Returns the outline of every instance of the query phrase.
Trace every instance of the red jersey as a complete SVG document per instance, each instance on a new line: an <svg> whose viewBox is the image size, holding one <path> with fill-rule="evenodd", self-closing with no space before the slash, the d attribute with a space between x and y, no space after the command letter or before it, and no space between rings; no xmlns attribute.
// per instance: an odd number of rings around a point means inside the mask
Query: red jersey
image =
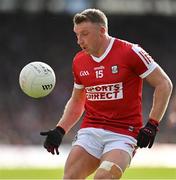
<svg viewBox="0 0 176 180"><path fill-rule="evenodd" d="M123 134L128 135L135 137L142 125L142 79L148 75L157 67L157 63L153 60L151 56L139 46L119 39L111 38L110 44L102 56L98 58L88 54L83 51L79 52L75 57L73 63L74 87L80 89L84 88L86 93L85 114L80 128L93 127L100 128Z"/></svg>

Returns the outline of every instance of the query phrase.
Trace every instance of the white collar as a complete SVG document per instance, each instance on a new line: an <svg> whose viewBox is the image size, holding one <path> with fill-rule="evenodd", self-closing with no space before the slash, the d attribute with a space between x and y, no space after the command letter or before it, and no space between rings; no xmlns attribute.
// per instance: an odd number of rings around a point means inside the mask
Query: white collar
<svg viewBox="0 0 176 180"><path fill-rule="evenodd" d="M105 51L100 57L96 57L92 55L90 56L92 57L94 61L99 62L100 62L107 56L111 49L113 45L115 38L111 37L110 42L106 50Z"/></svg>

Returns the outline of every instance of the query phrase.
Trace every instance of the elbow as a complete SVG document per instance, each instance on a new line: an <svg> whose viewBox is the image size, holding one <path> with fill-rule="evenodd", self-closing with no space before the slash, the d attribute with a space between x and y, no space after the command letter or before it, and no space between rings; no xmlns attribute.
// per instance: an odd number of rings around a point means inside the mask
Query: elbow
<svg viewBox="0 0 176 180"><path fill-rule="evenodd" d="M156 87L155 87L157 92L163 94L164 98L165 97L171 98L170 97L172 93L173 87L173 85L170 79L168 78L166 78L161 81L160 82Z"/></svg>
<svg viewBox="0 0 176 180"><path fill-rule="evenodd" d="M168 85L169 91L170 89L170 94L171 94L173 89L173 85L171 81L172 80L169 80Z"/></svg>
<svg viewBox="0 0 176 180"><path fill-rule="evenodd" d="M164 88L168 93L169 97L171 94L173 89L173 85L171 80L169 79L165 79L167 80L163 81Z"/></svg>

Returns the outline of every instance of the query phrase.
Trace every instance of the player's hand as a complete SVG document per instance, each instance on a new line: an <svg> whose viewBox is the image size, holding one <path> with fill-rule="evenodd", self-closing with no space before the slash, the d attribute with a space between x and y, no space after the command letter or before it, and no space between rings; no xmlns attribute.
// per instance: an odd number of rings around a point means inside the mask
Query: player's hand
<svg viewBox="0 0 176 180"><path fill-rule="evenodd" d="M137 146L141 148L149 146L147 147L150 148L151 148L154 142L156 134L158 130L158 125L159 125L158 121L151 119L150 119L144 127L140 129L139 133L137 137Z"/></svg>
<svg viewBox="0 0 176 180"><path fill-rule="evenodd" d="M44 132L40 132L40 135L45 136L46 136L46 138L44 142L44 148L46 148L48 152L52 153L54 156L55 152L56 154L60 154L59 153L58 149L62 141L63 137L65 134L65 130L61 127L56 127L55 129Z"/></svg>

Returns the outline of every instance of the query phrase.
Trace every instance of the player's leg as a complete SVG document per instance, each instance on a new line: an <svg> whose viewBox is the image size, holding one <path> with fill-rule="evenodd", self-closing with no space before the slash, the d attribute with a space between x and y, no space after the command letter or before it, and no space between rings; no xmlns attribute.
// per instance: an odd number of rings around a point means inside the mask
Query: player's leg
<svg viewBox="0 0 176 180"><path fill-rule="evenodd" d="M100 158L103 152L104 148L103 149L102 139L98 132L97 133L98 130L94 128L83 128L78 131L78 132L73 143L73 146L65 166L64 178L67 179L83 179L87 177L89 175L94 172L99 165L100 161Z"/></svg>
<svg viewBox="0 0 176 180"><path fill-rule="evenodd" d="M124 150L116 149L114 150L112 150L104 154L101 159L101 163L99 167L96 172L94 179L120 179L123 173L130 163L131 159L130 155L126 152Z"/></svg>
<svg viewBox="0 0 176 180"><path fill-rule="evenodd" d="M135 139L132 137L119 134L108 131L105 130L104 135L105 135L103 139L104 139L104 149L100 160L101 160L100 166L99 167L95 175L95 179L120 179L122 175L125 170L130 164L132 157L133 157L136 150L136 139Z"/></svg>
<svg viewBox="0 0 176 180"><path fill-rule="evenodd" d="M95 171L99 165L100 160L89 154L85 149L80 146L76 145L75 147L74 145L68 157L65 165L64 174L64 179L84 179Z"/></svg>

